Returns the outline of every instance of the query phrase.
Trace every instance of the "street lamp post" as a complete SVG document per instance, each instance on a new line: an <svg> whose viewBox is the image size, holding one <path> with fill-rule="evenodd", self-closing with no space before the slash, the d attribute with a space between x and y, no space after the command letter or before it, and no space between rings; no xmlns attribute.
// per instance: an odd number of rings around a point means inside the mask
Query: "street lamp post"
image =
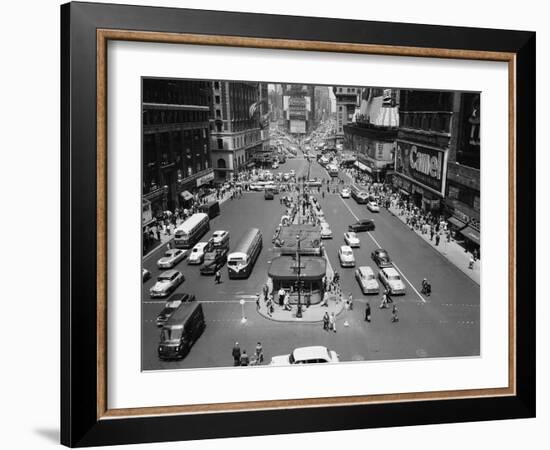
<svg viewBox="0 0 550 450"><path fill-rule="evenodd" d="M301 285L300 287L301 279L301 272L300 249L300 237L299 233L296 237L297 243L297 254L296 259L298 267L297 274L297 283L298 297L297 310L296 317L298 318L302 318L301 294Z"/></svg>

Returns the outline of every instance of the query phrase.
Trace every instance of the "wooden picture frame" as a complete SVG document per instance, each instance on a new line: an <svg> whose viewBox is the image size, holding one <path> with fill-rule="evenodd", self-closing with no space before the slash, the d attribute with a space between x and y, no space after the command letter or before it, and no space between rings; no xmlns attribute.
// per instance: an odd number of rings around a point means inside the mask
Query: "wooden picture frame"
<svg viewBox="0 0 550 450"><path fill-rule="evenodd" d="M61 7L61 119L62 228L61 233L61 302L61 442L68 447L291 433L452 422L535 417L535 181L535 33L529 32L359 21L85 3L69 3ZM107 406L106 321L107 225L106 219L107 127L106 104L107 42L111 40L260 48L498 61L507 62L509 70L509 287L509 387L496 389L345 397L309 398L295 400L251 402L114 410Z"/></svg>

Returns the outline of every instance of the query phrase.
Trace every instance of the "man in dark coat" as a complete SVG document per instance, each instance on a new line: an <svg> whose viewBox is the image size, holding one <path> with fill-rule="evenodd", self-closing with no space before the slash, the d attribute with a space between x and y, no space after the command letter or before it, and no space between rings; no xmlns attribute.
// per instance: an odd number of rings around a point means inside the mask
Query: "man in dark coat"
<svg viewBox="0 0 550 450"><path fill-rule="evenodd" d="M369 302L366 303L365 314L365 321L369 322L370 324L371 318L371 308Z"/></svg>
<svg viewBox="0 0 550 450"><path fill-rule="evenodd" d="M236 341L235 344L232 350L232 354L234 361L234 366L240 366L241 352L238 341L237 343Z"/></svg>

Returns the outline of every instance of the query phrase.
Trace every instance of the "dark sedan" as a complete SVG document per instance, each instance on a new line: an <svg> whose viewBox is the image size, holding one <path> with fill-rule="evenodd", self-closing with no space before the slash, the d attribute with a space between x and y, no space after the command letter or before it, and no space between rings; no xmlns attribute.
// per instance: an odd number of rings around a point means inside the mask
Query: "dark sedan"
<svg viewBox="0 0 550 450"><path fill-rule="evenodd" d="M388 253L386 250L380 248L378 249L377 249L371 253L371 257L378 266L378 267L383 268L392 267L392 263Z"/></svg>
<svg viewBox="0 0 550 450"><path fill-rule="evenodd" d="M374 231L375 229L375 225L373 220L371 219L360 219L360 220L348 226L348 230L351 231L357 232L364 231Z"/></svg>
<svg viewBox="0 0 550 450"><path fill-rule="evenodd" d="M199 272L203 275L215 275L216 271L223 267L227 261L227 257L229 250L228 246L221 248L217 248L214 250L205 254L204 258L204 262Z"/></svg>

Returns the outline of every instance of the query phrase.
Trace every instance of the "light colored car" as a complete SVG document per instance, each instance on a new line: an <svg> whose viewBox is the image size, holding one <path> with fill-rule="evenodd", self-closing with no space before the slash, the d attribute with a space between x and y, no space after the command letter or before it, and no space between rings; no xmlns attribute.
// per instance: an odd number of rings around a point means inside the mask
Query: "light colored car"
<svg viewBox="0 0 550 450"><path fill-rule="evenodd" d="M395 295L401 294L405 294L405 286L397 270L393 267L388 267L380 270L379 274L379 278L383 285L388 289L390 294Z"/></svg>
<svg viewBox="0 0 550 450"><path fill-rule="evenodd" d="M379 284L371 267L369 266L362 266L355 270L355 277L359 284L363 294L379 294Z"/></svg>
<svg viewBox="0 0 550 450"><path fill-rule="evenodd" d="M332 232L327 222L321 222L321 229L320 233L321 239L330 239L333 237Z"/></svg>
<svg viewBox="0 0 550 450"><path fill-rule="evenodd" d="M372 212L379 212L380 210L379 206L378 206L377 202L373 201L368 201L367 204L367 208Z"/></svg>
<svg viewBox="0 0 550 450"><path fill-rule="evenodd" d="M214 247L224 247L228 245L229 243L229 232L225 230L215 230L212 236L212 242Z"/></svg>
<svg viewBox="0 0 550 450"><path fill-rule="evenodd" d="M307 347L296 348L291 354L276 356L272 357L270 364L281 366L299 364L333 363L337 363L340 361L337 353L323 346L311 346Z"/></svg>
<svg viewBox="0 0 550 450"><path fill-rule="evenodd" d="M177 249L168 249L165 253L157 262L157 267L160 269L169 269L174 267L180 262L187 256L188 252L187 250Z"/></svg>
<svg viewBox="0 0 550 450"><path fill-rule="evenodd" d="M344 234L344 240L348 246L352 248L356 248L360 247L360 240L355 232L347 232L345 233Z"/></svg>
<svg viewBox="0 0 550 450"><path fill-rule="evenodd" d="M354 267L355 265L355 259L353 251L348 245L344 245L339 248L338 252L338 256L340 264L343 267Z"/></svg>
<svg viewBox="0 0 550 450"><path fill-rule="evenodd" d="M344 198L350 198L351 193L350 189L346 188L343 188L341 192L341 197Z"/></svg>
<svg viewBox="0 0 550 450"><path fill-rule="evenodd" d="M202 264L208 243L206 242L198 242L192 249L189 255L188 260L188 264Z"/></svg>
<svg viewBox="0 0 550 450"><path fill-rule="evenodd" d="M176 270L169 270L161 273L158 277L156 282L150 289L149 293L152 298L159 297L166 297L176 289L185 279L182 273Z"/></svg>

